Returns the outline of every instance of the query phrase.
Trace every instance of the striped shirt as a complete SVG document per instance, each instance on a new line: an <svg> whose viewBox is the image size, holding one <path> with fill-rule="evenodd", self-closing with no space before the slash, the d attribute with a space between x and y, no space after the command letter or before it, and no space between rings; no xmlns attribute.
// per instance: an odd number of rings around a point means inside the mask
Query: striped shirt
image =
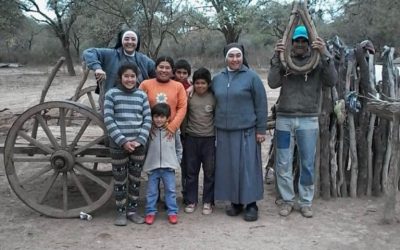
<svg viewBox="0 0 400 250"><path fill-rule="evenodd" d="M142 145L146 145L152 121L150 107L147 96L145 92L136 88L131 90L126 89L121 84L117 87L112 88L105 94L104 111L104 122L109 135L115 143L122 147L127 141L136 141Z"/></svg>

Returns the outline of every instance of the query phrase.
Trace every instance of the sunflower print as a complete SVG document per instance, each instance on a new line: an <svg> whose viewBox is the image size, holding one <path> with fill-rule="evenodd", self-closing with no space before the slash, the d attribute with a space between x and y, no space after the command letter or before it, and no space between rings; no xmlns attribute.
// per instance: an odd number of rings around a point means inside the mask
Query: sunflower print
<svg viewBox="0 0 400 250"><path fill-rule="evenodd" d="M156 97L156 102L159 103L167 103L167 99L168 99L166 94L162 92L161 92L157 94Z"/></svg>

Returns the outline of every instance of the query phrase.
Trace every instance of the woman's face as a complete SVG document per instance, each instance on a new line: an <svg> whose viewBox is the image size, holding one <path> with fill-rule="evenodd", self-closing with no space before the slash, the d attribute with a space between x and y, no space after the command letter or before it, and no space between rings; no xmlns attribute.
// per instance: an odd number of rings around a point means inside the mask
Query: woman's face
<svg viewBox="0 0 400 250"><path fill-rule="evenodd" d="M127 33L129 34L125 34L123 38L122 43L123 48L127 54L133 54L135 52L137 45L137 39L135 35L133 34Z"/></svg>
<svg viewBox="0 0 400 250"><path fill-rule="evenodd" d="M156 68L156 76L158 80L162 82L166 82L169 81L172 76L173 72L172 68L169 62L165 61L163 61L159 63Z"/></svg>
<svg viewBox="0 0 400 250"><path fill-rule="evenodd" d="M229 52L227 56L227 66L232 70L236 70L240 69L241 65L242 65L243 61L242 53L238 51L231 51L233 52Z"/></svg>

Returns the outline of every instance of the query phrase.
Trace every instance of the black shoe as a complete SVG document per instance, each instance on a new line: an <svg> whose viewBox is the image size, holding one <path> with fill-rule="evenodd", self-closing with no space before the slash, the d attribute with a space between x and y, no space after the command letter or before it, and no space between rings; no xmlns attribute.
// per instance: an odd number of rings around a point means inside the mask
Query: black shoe
<svg viewBox="0 0 400 250"><path fill-rule="evenodd" d="M243 210L243 205L241 204L237 204L231 203L231 204L226 210L226 214L229 216L236 216L240 214Z"/></svg>
<svg viewBox="0 0 400 250"><path fill-rule="evenodd" d="M256 221L258 218L258 209L257 205L253 205L251 206L246 206L245 212L243 218L244 220L249 222L254 221Z"/></svg>

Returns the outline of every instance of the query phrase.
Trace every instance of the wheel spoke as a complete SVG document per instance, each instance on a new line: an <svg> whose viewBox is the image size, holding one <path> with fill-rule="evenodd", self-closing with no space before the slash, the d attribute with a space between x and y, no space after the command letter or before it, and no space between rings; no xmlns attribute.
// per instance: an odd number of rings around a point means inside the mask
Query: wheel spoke
<svg viewBox="0 0 400 250"><path fill-rule="evenodd" d="M14 155L13 160L15 162L49 162L51 157L50 156L34 157L15 157Z"/></svg>
<svg viewBox="0 0 400 250"><path fill-rule="evenodd" d="M87 92L87 95L89 99L90 104L93 110L95 110L97 113L97 109L96 104L93 97L92 92Z"/></svg>
<svg viewBox="0 0 400 250"><path fill-rule="evenodd" d="M65 110L64 108L60 108L59 110L60 116L59 125L60 125L61 143L62 148L66 148L67 144L66 139L66 119Z"/></svg>
<svg viewBox="0 0 400 250"><path fill-rule="evenodd" d="M54 150L47 146L41 143L37 140L33 138L23 131L19 131L18 134L20 136L32 144L33 144L44 151L50 154L51 154L55 151Z"/></svg>
<svg viewBox="0 0 400 250"><path fill-rule="evenodd" d="M93 141L81 147L76 151L74 153L75 156L81 153L92 146L97 144L106 138L106 135L101 135L103 136L99 137Z"/></svg>
<svg viewBox="0 0 400 250"><path fill-rule="evenodd" d="M63 172L63 210L66 211L68 210L68 191L67 184L68 180L67 179L67 172Z"/></svg>
<svg viewBox="0 0 400 250"><path fill-rule="evenodd" d="M50 190L57 178L59 174L58 170L57 172L56 170L51 177L46 181L45 186L44 192L43 192L38 201L39 205L40 203L41 205L48 194Z"/></svg>
<svg viewBox="0 0 400 250"><path fill-rule="evenodd" d="M86 118L85 122L84 123L77 134L72 143L70 144L69 151L72 152L74 148L77 144L81 137L85 131L86 129L89 125L91 121L91 119L90 118Z"/></svg>
<svg viewBox="0 0 400 250"><path fill-rule="evenodd" d="M81 193L88 205L92 204L93 202L89 195L85 189L82 184L77 177L75 172L73 170L71 171L70 171L72 179L73 179L76 185L80 191Z"/></svg>
<svg viewBox="0 0 400 250"><path fill-rule="evenodd" d="M58 150L59 148L59 144L58 144L56 139L46 123L42 115L38 114L35 117L36 119L39 123L43 129L50 141L54 147L54 148Z"/></svg>
<svg viewBox="0 0 400 250"><path fill-rule="evenodd" d="M76 162L81 163L110 163L112 159L110 158L112 157L77 157L76 160Z"/></svg>
<svg viewBox="0 0 400 250"><path fill-rule="evenodd" d="M84 175L88 178L95 182L101 186L106 189L110 186L98 177L94 175L87 170L81 165L78 163L79 164L75 164L75 168L78 170Z"/></svg>
<svg viewBox="0 0 400 250"><path fill-rule="evenodd" d="M42 175L50 171L52 168L49 163L49 165L48 165L43 168L38 172L25 180L21 181L20 184L22 186L30 182L35 179L36 179Z"/></svg>

